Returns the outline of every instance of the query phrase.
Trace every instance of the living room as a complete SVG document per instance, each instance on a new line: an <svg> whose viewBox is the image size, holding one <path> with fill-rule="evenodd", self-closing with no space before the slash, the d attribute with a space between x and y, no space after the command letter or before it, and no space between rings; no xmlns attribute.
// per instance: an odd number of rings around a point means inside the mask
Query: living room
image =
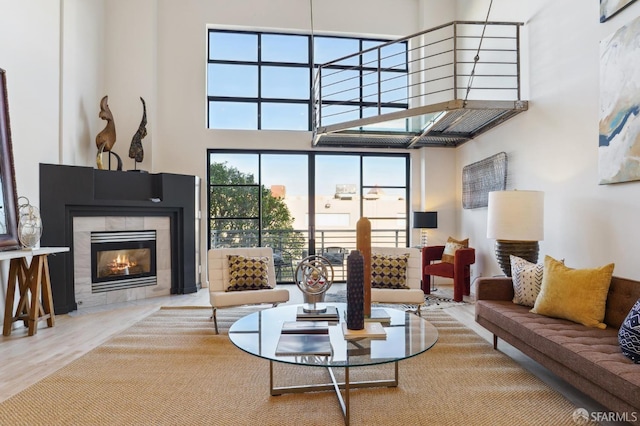
<svg viewBox="0 0 640 426"><path fill-rule="evenodd" d="M297 2L276 7L258 2L231 6L227 2L195 1L187 5L170 2L140 1L45 2L20 5L8 1L4 6L1 47L7 78L18 195L39 200L38 163L95 166L94 137L105 125L98 117L100 99L107 93L121 139L133 134L140 121L140 95L147 101L149 121L144 160L138 167L154 173L176 173L206 177L206 150L212 148L310 150L310 134L305 132L207 130L204 104L206 26L213 25L254 28L280 28L310 32L309 3ZM637 3L602 24L598 22L598 3L494 1L490 19L523 23L522 98L530 100L529 110L456 149L432 148L412 151L411 209L425 208L439 212L438 229L429 231L431 243L444 243L448 236L470 239L478 254L473 277L501 274L492 252L494 241L486 238L486 209L461 209L461 170L465 166L504 150L509 158L507 189L536 190L545 192L545 238L540 244L540 252L564 259L572 267L586 267L616 261L616 276L638 277L627 244L633 245L636 229L628 225L635 217L634 183L598 185L598 168L599 42L639 15ZM377 2L375 7L325 1L315 4L314 26L315 32L377 35L396 38L456 19L482 20L487 13L488 1L433 2ZM128 142L116 143L114 150L127 159ZM206 229L202 229L202 252L206 251ZM414 230L413 239L419 238L419 230Z"/></svg>
<svg viewBox="0 0 640 426"><path fill-rule="evenodd" d="M152 173L172 173L198 176L207 180L207 149L255 149L259 147L289 151L307 151L312 149L310 132L213 130L206 127L206 29L210 27L310 33L312 24L307 1L205 0L164 1L148 0L34 0L27 2L0 0L0 68L6 69L17 192L33 201L40 199L38 169L40 163L95 167L95 137L105 125L98 116L100 99L106 94L115 117L119 139L114 150L127 160L128 138L136 132L140 119L140 96L146 100L148 121L144 161L137 166ZM599 185L598 129L602 76L600 72L600 42L640 16L640 2L635 2L601 24L598 1L493 0L490 20L522 22L522 98L530 101L528 110L457 148L423 148L411 151L411 210L438 210L438 228L429 231L429 244L444 244L449 236L468 239L477 252L472 279L503 274L494 257L494 240L487 238L487 209L462 209L462 168L499 152L506 152L509 159L507 189L544 191L544 240L540 241L540 253L563 259L570 268L589 268L615 262L614 276L640 280L633 253L640 240L640 228L633 225L640 204L634 182ZM485 20L490 0L460 0L449 2L434 0L354 0L350 1L324 0L314 2L313 29L318 34L367 35L394 39L455 20ZM200 229L201 254L207 251L207 228ZM412 230L412 243L419 240L419 230ZM201 186L201 200L206 200L206 186ZM202 256L202 271L207 271L206 256Z"/></svg>

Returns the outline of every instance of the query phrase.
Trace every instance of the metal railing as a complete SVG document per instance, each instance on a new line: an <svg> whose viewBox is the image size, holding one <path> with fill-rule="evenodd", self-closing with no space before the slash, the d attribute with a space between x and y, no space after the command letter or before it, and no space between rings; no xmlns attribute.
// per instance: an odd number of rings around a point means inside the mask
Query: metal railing
<svg viewBox="0 0 640 426"><path fill-rule="evenodd" d="M520 27L522 23L507 22L456 21L417 33L320 65L313 81L313 129L380 115L394 110L412 108L455 100L520 100ZM403 130L412 131L411 127L425 125L405 120Z"/></svg>
<svg viewBox="0 0 640 426"><path fill-rule="evenodd" d="M307 230L265 230L262 234L262 246L274 248L274 260L278 282L293 283L293 275L299 261L309 255L310 247ZM316 230L314 254L322 255L332 249L341 248L344 256L341 264L333 262L335 277L335 281L346 281L346 257L350 251L356 249L356 230ZM247 247L257 247L260 240L257 230L227 230L221 231L211 230L210 248ZM407 235L405 230L395 229L372 229L371 234L371 244L375 247L407 247Z"/></svg>

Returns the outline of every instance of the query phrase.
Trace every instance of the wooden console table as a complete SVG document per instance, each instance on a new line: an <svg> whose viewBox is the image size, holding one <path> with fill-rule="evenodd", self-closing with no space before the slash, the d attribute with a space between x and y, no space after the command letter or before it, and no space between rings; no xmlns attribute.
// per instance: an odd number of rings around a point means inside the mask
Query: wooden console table
<svg viewBox="0 0 640 426"><path fill-rule="evenodd" d="M13 322L22 320L28 328L28 335L31 336L37 333L37 326L39 321L46 319L49 327L53 327L55 321L47 256L52 254L70 251L68 247L41 247L43 248L15 250L0 252L0 260L10 260L9 278L8 278L3 329L3 336L10 336ZM14 308L16 288L19 292L19 302L14 312ZM31 263L27 260L31 256Z"/></svg>

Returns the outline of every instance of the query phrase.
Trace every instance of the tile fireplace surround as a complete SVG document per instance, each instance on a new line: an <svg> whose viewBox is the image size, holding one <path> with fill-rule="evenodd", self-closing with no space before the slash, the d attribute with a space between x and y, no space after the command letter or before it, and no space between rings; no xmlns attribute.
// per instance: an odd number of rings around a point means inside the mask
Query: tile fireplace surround
<svg viewBox="0 0 640 426"><path fill-rule="evenodd" d="M70 247L70 252L48 257L55 314L63 314L78 309L80 301L82 307L94 306L98 303L109 303L138 298L149 296L157 291L163 294L182 294L195 292L201 287L196 258L196 180L194 176L163 173L157 174L123 171L99 170L88 167L40 164L40 209L43 225L42 246L61 246ZM91 274L90 258L76 258L76 252L80 253L91 244L83 235L90 235L90 231L133 230L154 229L158 231L156 243L166 244L162 259L157 258L157 266L162 267L158 273L159 285L137 289L127 289L126 293L88 297L86 290L82 288L86 281L85 276ZM97 224L99 229L88 229ZM76 291L77 283L81 287Z"/></svg>
<svg viewBox="0 0 640 426"><path fill-rule="evenodd" d="M116 303L169 295L171 290L170 222L168 217L145 217L100 216L96 217L77 217L73 219L73 243L75 298L79 310ZM157 284L148 286L126 289L120 289L102 292L92 292L91 255L91 232L118 231L137 231L140 230L156 230L156 270Z"/></svg>

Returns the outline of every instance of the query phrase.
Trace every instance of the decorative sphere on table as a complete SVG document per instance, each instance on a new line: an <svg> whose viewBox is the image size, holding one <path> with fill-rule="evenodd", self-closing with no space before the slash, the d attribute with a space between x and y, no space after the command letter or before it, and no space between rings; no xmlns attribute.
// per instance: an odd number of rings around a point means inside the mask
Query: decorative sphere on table
<svg viewBox="0 0 640 426"><path fill-rule="evenodd" d="M295 274L297 287L303 292L311 297L309 299L316 300L330 288L333 282L334 276L334 270L329 260L321 256L312 255L301 260L296 269ZM305 312L324 312L326 308L317 309L314 301L309 306L304 308Z"/></svg>

